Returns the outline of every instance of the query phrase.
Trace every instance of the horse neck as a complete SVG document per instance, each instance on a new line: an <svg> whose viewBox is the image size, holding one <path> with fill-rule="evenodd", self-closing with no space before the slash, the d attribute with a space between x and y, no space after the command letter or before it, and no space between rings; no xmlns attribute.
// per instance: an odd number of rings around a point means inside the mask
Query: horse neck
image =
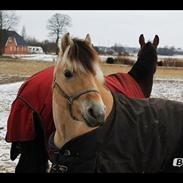
<svg viewBox="0 0 183 183"><path fill-rule="evenodd" d="M54 138L55 145L59 148L60 148L67 142L73 138L88 132L98 127L92 128L87 126L85 122L78 122L74 121L71 117L68 109L68 105L65 99L61 96L54 92L53 95L53 113L56 130ZM110 91L101 84L97 84L98 89L100 93L102 99L106 107L106 111L105 120L111 111L113 103L113 98ZM59 110L62 109L62 111Z"/></svg>
<svg viewBox="0 0 183 183"><path fill-rule="evenodd" d="M105 106L106 106L106 112L105 119L107 118L110 113L112 109L113 103L113 98L110 90L103 85L105 84L99 84L101 83L97 84L98 89L100 93L100 94Z"/></svg>
<svg viewBox="0 0 183 183"><path fill-rule="evenodd" d="M68 107L68 105L65 99L65 98L62 97L55 93L54 95L53 93L53 114L56 130L54 138L55 145L59 148L60 148L67 142L73 138L77 136L86 131L87 132L88 130L84 123L77 122L72 119L69 112ZM60 110L61 108L61 112Z"/></svg>

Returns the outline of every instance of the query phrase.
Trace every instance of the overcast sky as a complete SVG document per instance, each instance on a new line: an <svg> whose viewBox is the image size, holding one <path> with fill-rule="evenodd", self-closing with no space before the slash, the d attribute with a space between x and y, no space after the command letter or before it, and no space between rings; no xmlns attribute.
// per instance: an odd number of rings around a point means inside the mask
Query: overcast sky
<svg viewBox="0 0 183 183"><path fill-rule="evenodd" d="M75 37L84 38L87 33L90 33L93 44L95 45L112 46L115 42L124 46L132 46L137 47L139 46L138 41L139 36L142 32L144 35L146 40L152 40L156 33L160 38L160 46L174 46L177 48L183 48L183 11L172 11L174 10L167 11L163 10L163 11L157 10L159 11L142 10L144 11L136 10L123 10L119 11L115 10L92 10L88 11L84 10L79 11L79 10L66 11L62 10L51 10L49 11L45 10L20 10L15 12L20 18L20 22L16 30L20 33L23 25L25 26L27 35L32 36L36 38L41 41L48 39L48 30L46 29L47 21L53 14L57 13L66 14L70 16L72 20L72 27L68 28L68 31Z"/></svg>

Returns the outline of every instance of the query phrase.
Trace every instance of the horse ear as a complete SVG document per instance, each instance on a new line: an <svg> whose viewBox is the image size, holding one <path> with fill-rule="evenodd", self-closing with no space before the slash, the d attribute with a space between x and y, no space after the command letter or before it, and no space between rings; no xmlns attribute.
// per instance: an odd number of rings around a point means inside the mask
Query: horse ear
<svg viewBox="0 0 183 183"><path fill-rule="evenodd" d="M159 39L158 35L155 35L153 42L154 47L157 48L157 47L159 43Z"/></svg>
<svg viewBox="0 0 183 183"><path fill-rule="evenodd" d="M87 34L85 40L86 43L90 46L92 46L91 38L89 34Z"/></svg>
<svg viewBox="0 0 183 183"><path fill-rule="evenodd" d="M61 49L62 53L64 53L67 47L72 44L72 39L70 37L69 31L68 33L64 34L61 40Z"/></svg>
<svg viewBox="0 0 183 183"><path fill-rule="evenodd" d="M142 33L139 38L139 43L142 48L145 44L145 39Z"/></svg>

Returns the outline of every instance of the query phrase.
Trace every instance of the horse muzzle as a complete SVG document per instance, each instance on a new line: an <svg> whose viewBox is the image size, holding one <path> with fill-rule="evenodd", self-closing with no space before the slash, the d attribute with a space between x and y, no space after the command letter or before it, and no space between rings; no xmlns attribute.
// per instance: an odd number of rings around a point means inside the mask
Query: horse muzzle
<svg viewBox="0 0 183 183"><path fill-rule="evenodd" d="M85 107L82 113L82 115L86 123L89 127L94 127L103 125L105 120L105 109L104 105L101 105L101 103L96 103L98 104L93 104Z"/></svg>

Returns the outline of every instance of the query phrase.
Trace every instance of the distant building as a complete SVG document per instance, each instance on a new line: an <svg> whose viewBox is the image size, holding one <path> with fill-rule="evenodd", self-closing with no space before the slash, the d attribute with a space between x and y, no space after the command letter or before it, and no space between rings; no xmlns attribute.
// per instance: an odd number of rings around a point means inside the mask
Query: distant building
<svg viewBox="0 0 183 183"><path fill-rule="evenodd" d="M114 51L115 50L110 47L100 46L95 46L95 48L99 53L104 54L110 54L115 55L118 54Z"/></svg>
<svg viewBox="0 0 183 183"><path fill-rule="evenodd" d="M26 43L22 36L21 36L17 33L15 31L1 30L0 31L0 44L1 42L0 50L1 48L0 52L3 54L27 54L28 52L27 44Z"/></svg>
<svg viewBox="0 0 183 183"><path fill-rule="evenodd" d="M36 46L28 46L28 53L31 54L40 54L44 53L42 47Z"/></svg>

